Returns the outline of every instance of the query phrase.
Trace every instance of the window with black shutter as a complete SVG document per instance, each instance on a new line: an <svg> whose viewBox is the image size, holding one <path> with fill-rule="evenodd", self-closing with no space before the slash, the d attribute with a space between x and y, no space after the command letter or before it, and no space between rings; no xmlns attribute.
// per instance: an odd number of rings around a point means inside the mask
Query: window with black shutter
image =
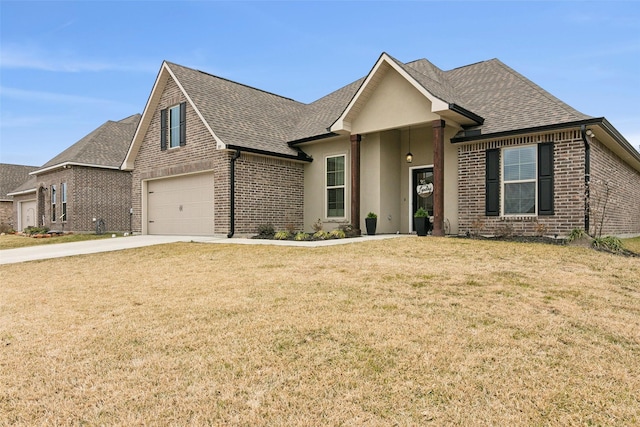
<svg viewBox="0 0 640 427"><path fill-rule="evenodd" d="M485 211L486 216L500 216L500 149L492 149L486 151L486 174L485 197Z"/></svg>
<svg viewBox="0 0 640 427"><path fill-rule="evenodd" d="M538 198L539 200L538 215L554 215L554 181L553 177L554 161L554 143L544 143L538 145Z"/></svg>
<svg viewBox="0 0 640 427"><path fill-rule="evenodd" d="M160 112L160 125L161 133L160 138L161 150L163 151L167 149L167 109L162 109Z"/></svg>

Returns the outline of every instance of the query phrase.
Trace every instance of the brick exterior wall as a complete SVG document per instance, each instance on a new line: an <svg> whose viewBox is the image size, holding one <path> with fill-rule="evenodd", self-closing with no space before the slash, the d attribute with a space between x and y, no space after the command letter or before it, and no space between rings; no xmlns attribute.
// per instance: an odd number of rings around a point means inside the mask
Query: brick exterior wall
<svg viewBox="0 0 640 427"><path fill-rule="evenodd" d="M160 148L160 111L187 100L174 81L170 78L156 108L135 160L132 181L133 231L138 233L142 232L142 200L147 195L142 195L142 182L146 180L214 170L214 181L218 178L216 168L219 164L223 168L227 154L215 150L216 146L215 141L200 119L189 104L187 104L186 121L186 147L168 148L163 152Z"/></svg>
<svg viewBox="0 0 640 427"><path fill-rule="evenodd" d="M507 231L517 235L567 235L575 228L584 228L585 193L584 174L585 151L579 130L575 130L522 137L501 139L468 144L458 147L459 233L465 233L494 235ZM544 143L554 141L554 215L537 217L485 216L485 150L519 145Z"/></svg>
<svg viewBox="0 0 640 427"><path fill-rule="evenodd" d="M236 161L236 201L235 211L236 221L235 228L237 234L256 234L258 226L264 224L272 224L276 230L283 230L290 227L296 230L303 230L304 194L304 165L299 162L295 162L283 159L259 157L243 153L241 157Z"/></svg>
<svg viewBox="0 0 640 427"><path fill-rule="evenodd" d="M37 176L39 192L38 203L38 225L43 225L53 230L86 233L95 232L96 226L92 218L103 219L107 231L118 232L125 232L130 231L129 210L131 203L131 173L118 170L79 166L72 166L65 169L58 169ZM67 215L65 220L60 219L62 212L62 183L67 183ZM51 192L52 185L56 186L57 193L56 214L56 221L52 221ZM44 224L41 222L44 215Z"/></svg>
<svg viewBox="0 0 640 427"><path fill-rule="evenodd" d="M615 235L636 234L640 233L640 173L625 163L614 153L597 140L593 140L591 146L590 218L590 234L595 235Z"/></svg>
<svg viewBox="0 0 640 427"><path fill-rule="evenodd" d="M230 166L233 150L216 150L216 142L191 106L187 103L186 120L186 143L184 147L160 149L160 111L187 100L173 80L169 79L154 112L148 129L135 160L132 181L133 231L142 232L143 181L206 171L213 171L214 201L214 234L225 235L230 231ZM236 215L235 229L236 235L255 234L258 224L270 223L283 227L289 221L302 229L303 215L302 209L304 185L302 164L282 159L270 158L243 153L236 161L235 211Z"/></svg>
<svg viewBox="0 0 640 427"><path fill-rule="evenodd" d="M7 227L14 228L17 224L17 216L14 216L14 211L13 207L14 203L11 201L0 201L0 224ZM16 220L13 219L16 218Z"/></svg>

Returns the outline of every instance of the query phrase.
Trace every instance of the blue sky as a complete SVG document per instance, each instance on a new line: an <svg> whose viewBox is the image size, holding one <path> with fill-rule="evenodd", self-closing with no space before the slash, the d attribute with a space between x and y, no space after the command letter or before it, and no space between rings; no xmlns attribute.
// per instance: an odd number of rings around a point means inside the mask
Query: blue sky
<svg viewBox="0 0 640 427"><path fill-rule="evenodd" d="M383 51L405 62L425 57L444 71L495 57L581 112L597 117L606 117L636 149L640 146L640 2L632 1L392 1L340 1L227 2L215 1L0 1L0 162L40 166L108 120L118 120L143 110L163 59L308 103L367 74Z"/></svg>

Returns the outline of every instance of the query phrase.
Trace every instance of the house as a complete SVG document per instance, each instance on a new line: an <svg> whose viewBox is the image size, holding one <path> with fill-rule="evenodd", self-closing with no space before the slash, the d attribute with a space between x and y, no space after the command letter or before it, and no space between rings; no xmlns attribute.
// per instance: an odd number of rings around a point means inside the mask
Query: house
<svg viewBox="0 0 640 427"><path fill-rule="evenodd" d="M28 225L44 226L57 231L92 232L96 230L96 222L102 220L108 231L130 231L131 187L131 174L120 169L140 119L140 113L118 121L108 121L40 167L30 172L31 178L11 193L14 199L14 215L19 218L18 229L22 230ZM23 215L24 206L31 206L35 211L36 223L29 217Z"/></svg>
<svg viewBox="0 0 640 427"><path fill-rule="evenodd" d="M17 187L29 178L29 173L38 168L34 166L30 166L10 164L0 164L0 229L3 231L14 230L17 225L16 216L14 216L14 203L13 198L10 194L13 189ZM27 216L32 222L35 216L29 203L25 203L21 208L26 219Z"/></svg>
<svg viewBox="0 0 640 427"><path fill-rule="evenodd" d="M319 220L327 230L349 222L362 230L366 212L378 213L378 233L414 232L413 213L421 206L432 214L433 234L497 233L566 235L576 228L616 235L640 233L640 155L606 119L581 114L495 58L444 72L425 59L404 63L383 52L366 76L310 104L306 104L169 62L163 62L121 169L132 172L133 230L146 234L248 235L256 232L257 225L271 223L276 228L310 229Z"/></svg>

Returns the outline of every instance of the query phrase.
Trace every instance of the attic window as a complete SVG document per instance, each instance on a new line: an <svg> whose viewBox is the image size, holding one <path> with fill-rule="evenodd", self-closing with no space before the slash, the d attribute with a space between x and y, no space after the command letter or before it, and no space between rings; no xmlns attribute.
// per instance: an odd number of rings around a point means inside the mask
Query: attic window
<svg viewBox="0 0 640 427"><path fill-rule="evenodd" d="M161 133L160 137L161 143L161 150L166 150L168 144L169 148L174 148L186 145L186 102L182 102L181 104L165 109L161 110L160 114L161 126Z"/></svg>
<svg viewBox="0 0 640 427"><path fill-rule="evenodd" d="M169 147L172 148L178 147L180 144L180 105L176 105L176 106L169 108Z"/></svg>

